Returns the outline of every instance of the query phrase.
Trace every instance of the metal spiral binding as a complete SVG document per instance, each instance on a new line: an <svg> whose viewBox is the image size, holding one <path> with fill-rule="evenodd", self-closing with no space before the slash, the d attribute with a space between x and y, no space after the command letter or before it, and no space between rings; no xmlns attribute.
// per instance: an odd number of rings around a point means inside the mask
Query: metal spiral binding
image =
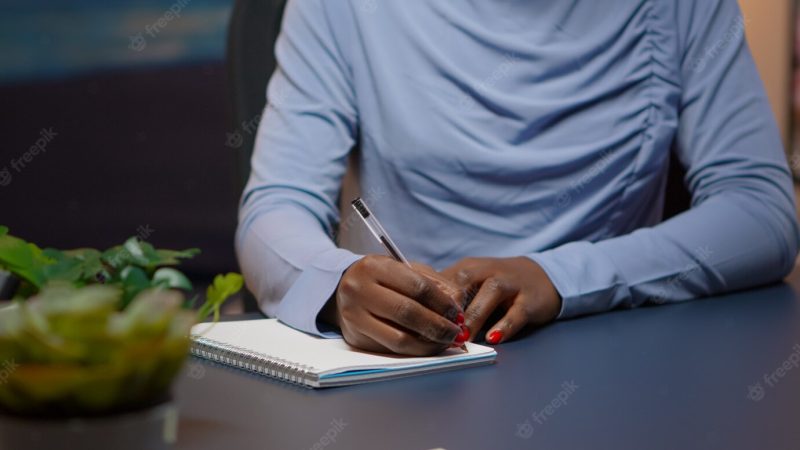
<svg viewBox="0 0 800 450"><path fill-rule="evenodd" d="M197 335L192 335L191 354L206 359L235 367L244 370L291 383L309 387L314 379L312 373L315 369L310 366L299 364L283 359L256 352L252 352L242 348L210 339Z"/></svg>

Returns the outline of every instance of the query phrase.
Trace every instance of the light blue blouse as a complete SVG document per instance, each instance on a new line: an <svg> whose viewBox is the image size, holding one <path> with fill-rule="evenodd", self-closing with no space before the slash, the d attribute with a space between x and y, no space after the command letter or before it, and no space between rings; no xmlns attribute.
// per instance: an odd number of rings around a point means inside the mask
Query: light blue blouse
<svg viewBox="0 0 800 450"><path fill-rule="evenodd" d="M339 216L337 201L348 155L356 144L361 188L368 202L406 256L441 269L466 256L529 256L543 267L564 299L560 318L644 304L681 301L778 280L792 269L799 246L791 179L774 119L744 37L744 21L735 0L379 0L289 0L276 50L279 65L268 86L268 103L259 128L250 179L243 196L236 247L247 282L266 312L301 330L318 334L317 314L336 287L343 271L361 256L334 243ZM693 204L690 210L661 224L665 181L671 147L685 166Z"/></svg>

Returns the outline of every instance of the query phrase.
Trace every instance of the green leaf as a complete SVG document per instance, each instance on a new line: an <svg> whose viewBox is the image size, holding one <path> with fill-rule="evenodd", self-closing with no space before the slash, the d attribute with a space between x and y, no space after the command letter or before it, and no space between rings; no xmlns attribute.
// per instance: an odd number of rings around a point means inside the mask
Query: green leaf
<svg viewBox="0 0 800 450"><path fill-rule="evenodd" d="M152 249L152 247L145 243L140 241L135 236L127 240L123 245L124 250L127 251L130 261L140 266L146 267L149 265L150 259L145 252L145 248L146 246Z"/></svg>
<svg viewBox="0 0 800 450"><path fill-rule="evenodd" d="M189 249L181 251L156 249L149 243L142 241L135 237L131 237L121 246L113 247L105 251L102 256L102 260L114 269L118 269L130 265L134 265L144 268L148 271L151 271L158 267L163 266L175 265L179 264L181 259L191 258L199 253L199 249Z"/></svg>
<svg viewBox="0 0 800 450"><path fill-rule="evenodd" d="M123 245L110 248L103 253L101 259L107 264L114 269L119 270L127 266L137 266L145 268L149 265L149 261L141 244L137 237L130 237Z"/></svg>
<svg viewBox="0 0 800 450"><path fill-rule="evenodd" d="M84 281L89 282L97 281L97 275L103 273L105 269L101 259L102 253L95 249L84 248L64 251L63 254L80 262L81 272L81 277Z"/></svg>
<svg viewBox="0 0 800 450"><path fill-rule="evenodd" d="M7 226L0 225L0 236L2 236L7 234L9 229L8 228Z"/></svg>
<svg viewBox="0 0 800 450"><path fill-rule="evenodd" d="M146 273L142 268L134 266L126 266L120 273L120 279L122 283L123 291L123 308L127 306L130 301L137 295L144 290L150 287L151 282Z"/></svg>
<svg viewBox="0 0 800 450"><path fill-rule="evenodd" d="M0 265L12 273L34 285L37 289L42 287L46 280L46 276L44 272L44 267L55 262L46 256L40 248L33 244L28 243L23 240L3 233L0 237Z"/></svg>
<svg viewBox="0 0 800 450"><path fill-rule="evenodd" d="M212 311L216 322L219 318L219 310L223 303L231 296L240 291L243 286L244 281L242 275L235 273L229 273L224 275L220 274L215 277L213 283L208 287L206 295L206 301L201 307L198 313L198 321L204 320Z"/></svg>
<svg viewBox="0 0 800 450"><path fill-rule="evenodd" d="M111 268L117 270L126 267L132 263L129 253L123 246L115 246L104 251L101 256L101 260Z"/></svg>
<svg viewBox="0 0 800 450"><path fill-rule="evenodd" d="M82 265L81 261L67 256L63 252L53 249L48 248L43 250L43 254L54 262L42 268L46 281L60 280L74 283L81 279L82 273Z"/></svg>
<svg viewBox="0 0 800 450"><path fill-rule="evenodd" d="M217 275L214 279L213 284L208 287L207 292L207 300L216 303L220 303L239 291L243 286L243 277L237 273L229 273L225 275Z"/></svg>
<svg viewBox="0 0 800 450"><path fill-rule="evenodd" d="M179 251L160 249L156 251L158 257L159 265L176 265L181 263L180 259L189 259L201 253L200 250L196 248L192 248Z"/></svg>
<svg viewBox="0 0 800 450"><path fill-rule="evenodd" d="M152 287L173 288L186 290L188 291L192 289L192 285L188 278L184 274L177 270L172 268L160 268L153 274Z"/></svg>
<svg viewBox="0 0 800 450"><path fill-rule="evenodd" d="M196 249L191 249L182 251L166 250L157 250L149 243L133 238L126 243L126 249L133 239L138 243L138 247L141 252L141 258L146 261L143 265L150 270L160 266L169 265L175 265L180 263L180 259L191 258L200 252ZM136 258L139 258L139 253L133 253ZM131 249L136 247L131 244Z"/></svg>

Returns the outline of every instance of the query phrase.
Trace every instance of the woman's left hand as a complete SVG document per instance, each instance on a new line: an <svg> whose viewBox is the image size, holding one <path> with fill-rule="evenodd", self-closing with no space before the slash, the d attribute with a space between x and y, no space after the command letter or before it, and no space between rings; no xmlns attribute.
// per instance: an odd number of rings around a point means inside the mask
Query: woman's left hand
<svg viewBox="0 0 800 450"><path fill-rule="evenodd" d="M465 309L466 326L470 329L470 340L474 340L480 330L487 324L487 320L496 312L503 314L502 318L490 325L486 334L486 341L490 344L498 344L511 338L527 325L540 326L555 320L561 308L561 298L548 276L538 264L526 257L513 258L467 258L442 271L442 275L466 291L467 305Z"/></svg>

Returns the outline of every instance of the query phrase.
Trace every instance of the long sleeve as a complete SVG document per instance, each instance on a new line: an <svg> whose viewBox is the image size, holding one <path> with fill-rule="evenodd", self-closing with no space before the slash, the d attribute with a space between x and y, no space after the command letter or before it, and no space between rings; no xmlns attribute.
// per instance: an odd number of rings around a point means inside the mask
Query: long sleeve
<svg viewBox="0 0 800 450"><path fill-rule="evenodd" d="M357 117L349 68L338 43L348 41L335 34L347 32L348 26L337 27L336 33L330 23L346 25L344 12L321 0L305 0L288 2L276 48L277 68L268 85L268 104L262 117L252 161L252 172L242 199L236 242L237 253L248 287L257 297L265 312L302 331L323 335L317 325L317 315L335 289L344 270L360 257L336 246L331 237L339 220L337 201L348 156L356 135ZM331 14L343 15L332 19Z"/></svg>
<svg viewBox="0 0 800 450"><path fill-rule="evenodd" d="M681 162L687 169L686 182L692 195L692 206L690 210L654 227L640 229L630 234L597 242L575 242L529 256L544 268L562 296L561 318L603 311L622 306L632 307L646 303L677 302L780 280L792 269L798 249L798 234L791 180L776 125L744 37L744 21L735 0L677 1L683 60L681 64L682 94L675 145Z"/></svg>

